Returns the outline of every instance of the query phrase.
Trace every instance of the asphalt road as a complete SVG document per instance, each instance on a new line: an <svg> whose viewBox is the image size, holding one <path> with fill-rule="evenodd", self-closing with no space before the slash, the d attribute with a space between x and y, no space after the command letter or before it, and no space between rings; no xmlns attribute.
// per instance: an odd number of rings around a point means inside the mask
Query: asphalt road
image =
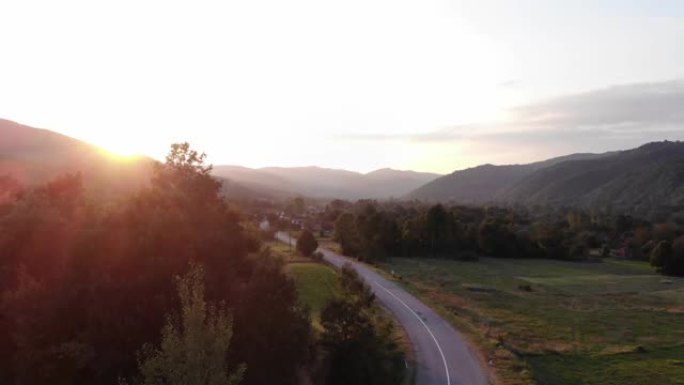
<svg viewBox="0 0 684 385"><path fill-rule="evenodd" d="M459 333L436 313L427 306L398 286L362 264L326 249L319 249L328 263L340 267L347 263L351 264L374 292L381 304L391 312L406 331L413 346L416 364L416 385L484 385L489 384L486 370ZM281 232L276 235L281 242L289 243L289 236Z"/></svg>

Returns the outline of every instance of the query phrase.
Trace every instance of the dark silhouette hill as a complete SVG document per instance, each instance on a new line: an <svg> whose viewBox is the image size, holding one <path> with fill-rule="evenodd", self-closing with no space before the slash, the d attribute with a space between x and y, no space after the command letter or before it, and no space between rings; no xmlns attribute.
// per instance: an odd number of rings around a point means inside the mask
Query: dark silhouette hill
<svg viewBox="0 0 684 385"><path fill-rule="evenodd" d="M254 169L237 166L214 166L214 175L222 177L249 188L264 191L269 191L274 194L300 195L318 198L363 199L385 199L402 196L427 182L436 178L439 174L425 173L387 169L381 169L365 174L345 170L315 167L271 167Z"/></svg>
<svg viewBox="0 0 684 385"><path fill-rule="evenodd" d="M406 198L433 201L450 201L467 204L479 204L496 201L504 191L524 178L538 170L548 167L555 164L571 160L601 158L607 154L574 154L528 164L504 165L497 165L487 164L463 170L459 170L434 180L409 193Z"/></svg>

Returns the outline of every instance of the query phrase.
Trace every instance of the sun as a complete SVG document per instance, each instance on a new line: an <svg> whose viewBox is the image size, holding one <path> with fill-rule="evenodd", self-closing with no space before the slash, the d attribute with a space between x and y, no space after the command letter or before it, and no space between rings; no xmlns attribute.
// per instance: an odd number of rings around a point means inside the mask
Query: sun
<svg viewBox="0 0 684 385"><path fill-rule="evenodd" d="M102 143L98 145L103 152L112 157L121 160L128 160L136 158L141 156L142 152L136 146L131 144L130 141L122 141L120 142L115 140L113 141L110 140L105 143Z"/></svg>

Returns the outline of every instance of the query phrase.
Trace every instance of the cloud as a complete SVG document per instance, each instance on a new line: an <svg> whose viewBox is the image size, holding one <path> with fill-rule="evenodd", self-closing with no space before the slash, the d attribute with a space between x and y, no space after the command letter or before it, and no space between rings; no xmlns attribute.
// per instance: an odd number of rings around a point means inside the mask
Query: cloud
<svg viewBox="0 0 684 385"><path fill-rule="evenodd" d="M517 118L519 124L529 124L536 127L544 127L561 129L578 128L601 128L619 131L638 128L655 129L664 126L684 123L684 80L677 80L667 82L624 85L550 100L539 104L516 108L511 111Z"/></svg>
<svg viewBox="0 0 684 385"><path fill-rule="evenodd" d="M417 143L440 143L465 141L492 142L498 144L528 144L561 145L566 148L576 146L578 150L591 149L601 150L600 145L608 143L607 149L622 145L636 145L650 141L668 139L684 139L684 79L664 82L621 85L594 91L551 99L534 104L513 108L507 111L508 118L505 122L458 125L421 133L399 134L359 134L345 135L344 139L374 141L407 141Z"/></svg>

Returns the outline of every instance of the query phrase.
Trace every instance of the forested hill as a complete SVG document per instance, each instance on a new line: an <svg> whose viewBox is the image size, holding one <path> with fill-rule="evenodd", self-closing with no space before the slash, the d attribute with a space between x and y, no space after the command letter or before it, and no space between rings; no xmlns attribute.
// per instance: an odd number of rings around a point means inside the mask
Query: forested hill
<svg viewBox="0 0 684 385"><path fill-rule="evenodd" d="M569 161L559 163L532 173L499 195L496 199L529 204L549 204L590 208L605 207L642 213L647 213L660 209L670 210L684 207L684 142L674 142L667 141L650 143L635 149L618 152L601 158Z"/></svg>
<svg viewBox="0 0 684 385"><path fill-rule="evenodd" d="M409 194L410 198L437 201L450 201L458 203L519 203L531 205L537 204L591 208L609 208L653 215L660 210L678 209L684 206L684 142L663 141L650 143L634 149L602 154L578 154L525 165L492 166L486 165L452 173L425 185Z"/></svg>
<svg viewBox="0 0 684 385"><path fill-rule="evenodd" d="M492 202L504 191L535 171L563 162L571 160L600 158L607 154L575 154L554 158L544 161L527 164L505 165L497 165L487 164L463 170L459 170L434 180L411 192L407 197L413 199L436 201L451 201L460 203L477 204Z"/></svg>
<svg viewBox="0 0 684 385"><path fill-rule="evenodd" d="M24 186L29 186L44 183L63 174L80 172L89 189L101 193L110 192L114 193L130 191L146 183L151 173L153 160L143 157L125 160L117 159L97 147L61 134L47 130L34 128L6 120L0 119L0 176L10 176Z"/></svg>

